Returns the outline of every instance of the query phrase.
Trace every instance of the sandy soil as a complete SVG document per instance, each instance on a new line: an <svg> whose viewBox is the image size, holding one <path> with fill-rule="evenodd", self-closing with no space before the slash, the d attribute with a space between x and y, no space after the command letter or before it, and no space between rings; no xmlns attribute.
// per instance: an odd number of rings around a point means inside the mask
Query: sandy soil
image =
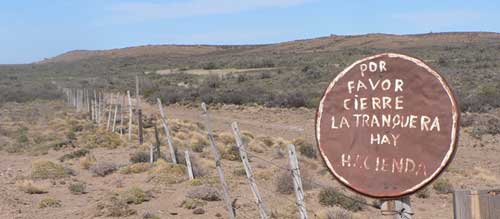
<svg viewBox="0 0 500 219"><path fill-rule="evenodd" d="M78 165L77 159L64 163L76 171L76 176L60 180L50 180L38 181L39 184L50 188L47 194L32 195L21 192L16 188L15 183L18 178L29 174L31 161L42 159L58 162L57 158L75 149L68 148L60 151L51 150L48 154L36 156L21 154L0 153L0 202L0 218L94 218L96 205L110 191L137 185L146 190L151 189L155 191L154 197L151 201L131 206L138 214L127 218L141 218L145 212L151 212L163 218L216 218L220 214L224 219L226 214L223 201L209 202L205 209L205 214L197 215L179 206L185 198L185 193L190 187L188 181L157 190L148 181L145 173L127 175L115 173L105 177L95 177ZM313 130L315 111L308 109L272 109L259 107L215 106L210 110L215 130L219 132L230 132L230 123L237 120L242 131L250 131L256 135L271 136L291 141L296 138L303 138L312 143L315 139ZM456 189L499 188L500 167L498 160L500 145L500 136L484 135L481 140L471 137L469 128L462 128L460 135L459 148L451 165L442 176L448 178ZM276 184L275 176L284 171L263 160L253 159L252 164L264 200L271 211L288 212L288 216L279 216L279 218L295 218L294 194L284 195L276 193L274 189ZM243 176L234 174L236 169L241 169L241 162L224 160L223 164L232 197L236 198L237 218L258 218L258 213L249 188ZM453 218L452 194L438 194L431 188L430 198L424 199L412 197L412 205L415 212L414 218L430 219L435 218ZM301 158L302 171L319 183L340 188L339 184L331 177L321 161ZM132 143L114 150L102 148L93 149L92 153L96 156L97 160L105 160L120 164L128 164L129 154L137 148ZM200 111L196 108L174 105L166 107L167 117L197 122L202 122ZM318 204L317 197L320 189L316 187L306 191L306 205L312 218L325 207ZM61 208L37 208L38 202L43 198L49 196L62 200ZM88 192L82 195L71 195L67 189L68 184L76 181L86 183ZM276 165L287 166L287 158L274 158L271 150L258 155L266 160L270 160ZM354 214L359 218L380 218L380 212L375 209L367 208L360 213ZM157 111L154 106L149 105L144 108L146 115Z"/></svg>

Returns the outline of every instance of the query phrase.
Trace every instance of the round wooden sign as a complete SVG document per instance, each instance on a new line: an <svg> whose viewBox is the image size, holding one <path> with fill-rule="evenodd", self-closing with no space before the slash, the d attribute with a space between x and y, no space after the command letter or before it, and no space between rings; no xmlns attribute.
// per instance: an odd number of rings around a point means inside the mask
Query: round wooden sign
<svg viewBox="0 0 500 219"><path fill-rule="evenodd" d="M454 95L442 76L418 59L399 54L383 53L357 61L342 72L332 81L324 93L318 108L316 120L316 138L321 155L334 176L346 186L364 195L380 198L394 198L411 194L424 186L438 176L451 160L454 154L458 137L459 112Z"/></svg>

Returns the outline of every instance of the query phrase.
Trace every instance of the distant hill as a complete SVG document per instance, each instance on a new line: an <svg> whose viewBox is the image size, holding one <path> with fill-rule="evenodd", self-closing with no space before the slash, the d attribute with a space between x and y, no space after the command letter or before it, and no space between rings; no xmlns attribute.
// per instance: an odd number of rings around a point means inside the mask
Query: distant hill
<svg viewBox="0 0 500 219"><path fill-rule="evenodd" d="M384 49L389 51L403 48L422 47L463 45L481 43L493 43L497 44L500 40L500 33L484 32L451 32L449 33L436 33L409 35L372 34L348 36L342 36L334 35L327 37L292 41L274 44L258 45L243 45L231 46L227 45L223 46L213 45L150 45L107 50L74 50L42 61L39 63L47 63L77 61L92 58L109 58L107 59L130 57L157 56L175 58L215 54L219 55L222 53L244 55L244 54L275 53L296 53L329 52L345 49L363 47Z"/></svg>
<svg viewBox="0 0 500 219"><path fill-rule="evenodd" d="M54 96L55 92L43 92L54 88L54 82L60 86L112 90L123 93L127 90L133 90L135 75L141 75L142 93L148 99L162 98L164 103L190 103L203 101L209 103L242 104L256 104L277 107L315 107L323 91L336 74L357 59L380 53L391 52L406 54L423 60L444 75L459 98L459 102L463 111L485 111L500 106L500 34L488 32L457 32L453 33L435 33L407 35L372 34L349 36L332 36L272 44L254 45L151 45L99 51L81 50L71 51L36 63L24 65L0 65L0 102L11 101L24 101L39 98L49 98Z"/></svg>

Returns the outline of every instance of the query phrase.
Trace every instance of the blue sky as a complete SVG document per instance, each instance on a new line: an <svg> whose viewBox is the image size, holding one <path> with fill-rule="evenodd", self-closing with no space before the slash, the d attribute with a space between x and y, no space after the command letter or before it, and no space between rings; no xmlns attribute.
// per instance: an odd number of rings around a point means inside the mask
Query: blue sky
<svg viewBox="0 0 500 219"><path fill-rule="evenodd" d="M500 1L494 0L463 1L459 0L431 0L408 1L401 0L383 1L353 0L349 1L327 0L154 0L147 1L133 0L78 0L26 1L20 0L14 1L0 0L0 64L29 63L77 49L107 49L149 44L252 44L269 43L324 36L332 34L344 35L349 34L382 33L402 34L452 31L483 31L500 32Z"/></svg>

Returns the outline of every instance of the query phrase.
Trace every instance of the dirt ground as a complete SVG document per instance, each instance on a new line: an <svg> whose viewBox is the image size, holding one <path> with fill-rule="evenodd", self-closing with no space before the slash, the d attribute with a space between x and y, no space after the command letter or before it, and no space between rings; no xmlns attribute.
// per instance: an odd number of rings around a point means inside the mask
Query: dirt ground
<svg viewBox="0 0 500 219"><path fill-rule="evenodd" d="M124 218L142 218L146 212L153 213L160 218L226 218L227 213L222 201L207 202L203 214L193 214L193 210L180 207L186 193L192 186L189 181L182 182L159 188L148 182L148 173L124 174L116 172L105 177L96 177L79 165L78 160L71 160L63 162L77 173L73 176L56 180L45 180L35 181L38 185L48 188L48 194L29 194L19 191L15 183L30 172L32 160L49 160L59 164L58 158L76 149L66 148L56 151L51 149L45 154L15 153L0 152L0 218L96 218L96 204L104 199L107 193L135 186L154 191L152 200L131 206L138 213ZM241 130L252 133L256 136L269 136L286 141L301 138L314 144L314 134L313 130L315 111L308 109L274 109L259 107L221 106L212 106L210 110L215 131L219 133L224 132L230 133L230 122L238 121ZM500 136L484 135L479 139L471 136L471 127L461 129L458 150L452 163L441 177L447 178L455 189L470 189L499 188L500 167L498 160L500 145ZM264 160L253 159L252 164L258 185L268 209L278 218L296 218L295 198L293 194L280 194L275 191L276 183L276 176L283 172L278 166L288 166L287 157L276 158L270 148L258 154ZM258 218L258 212L249 188L243 175L235 173L242 168L241 162L236 161L222 160L231 195L235 200L237 218ZM452 194L438 194L430 187L430 196L426 198L411 197L412 207L415 213L414 218L428 219L437 218L453 218ZM61 135L60 130L43 124L50 124L56 110L62 115L73 115L73 110L58 103L40 103L35 106L42 106L46 108L30 115L46 119L31 123L23 121L25 125L45 131L44 135ZM311 159L300 157L301 171L308 172L307 176L322 184L342 189L340 185L331 177L320 159ZM117 149L95 148L91 152L98 161L107 161L125 166L129 161L129 154L140 147L132 143L126 143ZM196 108L177 105L172 105L165 108L169 119L187 120L193 122L203 122L200 110ZM319 218L319 213L327 208L318 204L318 195L320 188L314 187L306 191L306 206L311 218ZM16 104L1 110L0 128L9 129L4 126L12 126L22 121L12 117ZM84 182L88 190L85 194L75 195L69 193L67 185L73 182ZM354 214L355 218L381 218L379 211L366 206L362 211ZM61 201L61 206L56 208L39 208L38 203L45 197L52 197ZM144 107L145 114L157 113L155 106L148 105ZM206 164L211 168L209 176L215 176L214 164ZM194 158L210 162L210 159L201 158L202 154L193 154ZM8 140L0 138L0 144L8 144ZM368 203L374 201L367 198ZM352 194L349 190L344 192Z"/></svg>

